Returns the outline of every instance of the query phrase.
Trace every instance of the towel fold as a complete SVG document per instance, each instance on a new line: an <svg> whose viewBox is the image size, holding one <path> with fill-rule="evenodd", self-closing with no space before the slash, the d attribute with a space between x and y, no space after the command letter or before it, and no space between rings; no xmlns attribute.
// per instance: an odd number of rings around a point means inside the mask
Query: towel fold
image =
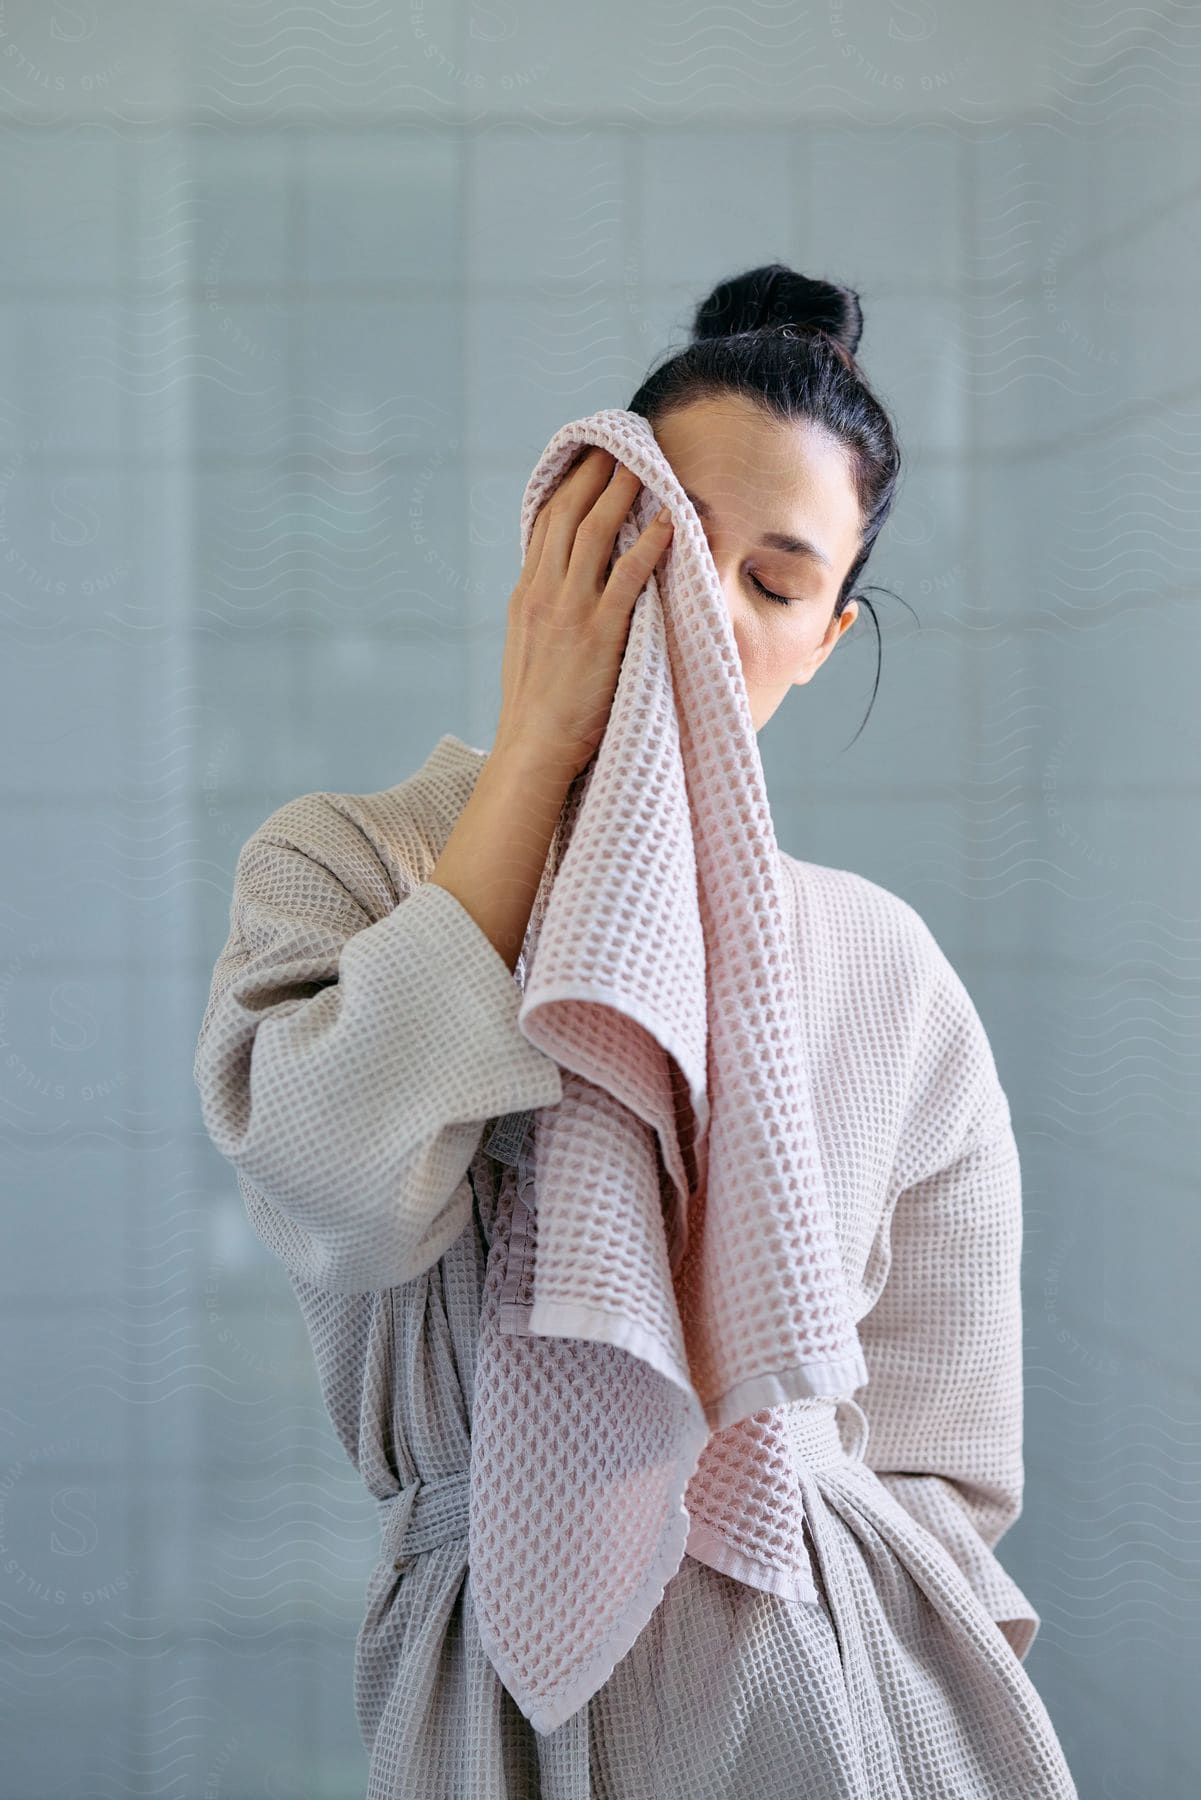
<svg viewBox="0 0 1201 1800"><path fill-rule="evenodd" d="M779 854L736 641L702 525L644 417L610 408L564 425L548 443L527 484L520 517L523 558L537 514L584 444L606 448L644 483L617 535L616 555L628 549L664 503L676 526L659 581L653 574L636 604L606 731L594 759L573 785L556 830L554 880L544 880L530 920L520 1030L563 1069L563 1098L499 1140L503 1177L484 1290L473 1405L469 1546L471 1590L482 1641L501 1679L535 1729L549 1733L590 1699L642 1631L686 1553L757 1588L817 1604L794 1456L779 1409L808 1397L848 1397L867 1381L818 1153L792 948L792 890Z"/></svg>

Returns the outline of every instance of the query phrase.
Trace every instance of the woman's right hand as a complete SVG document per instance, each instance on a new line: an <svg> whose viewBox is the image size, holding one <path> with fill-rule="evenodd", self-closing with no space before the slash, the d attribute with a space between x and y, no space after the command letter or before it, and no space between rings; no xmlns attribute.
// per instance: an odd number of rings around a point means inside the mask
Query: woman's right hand
<svg viewBox="0 0 1201 1800"><path fill-rule="evenodd" d="M581 456L536 515L521 575L510 599L502 671L502 703L494 750L516 747L573 779L589 764L606 729L635 604L670 541L672 521L664 511L652 519L629 550L612 562L616 534L642 486L640 479L610 453L594 445Z"/></svg>

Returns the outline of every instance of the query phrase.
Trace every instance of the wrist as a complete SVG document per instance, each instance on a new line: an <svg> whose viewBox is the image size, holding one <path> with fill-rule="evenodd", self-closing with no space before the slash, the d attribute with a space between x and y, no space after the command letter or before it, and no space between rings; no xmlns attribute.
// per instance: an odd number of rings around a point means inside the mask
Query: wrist
<svg viewBox="0 0 1201 1800"><path fill-rule="evenodd" d="M532 783L547 794L557 792L562 800L576 775L575 767L549 747L544 739L499 734L488 756L485 766L515 779Z"/></svg>

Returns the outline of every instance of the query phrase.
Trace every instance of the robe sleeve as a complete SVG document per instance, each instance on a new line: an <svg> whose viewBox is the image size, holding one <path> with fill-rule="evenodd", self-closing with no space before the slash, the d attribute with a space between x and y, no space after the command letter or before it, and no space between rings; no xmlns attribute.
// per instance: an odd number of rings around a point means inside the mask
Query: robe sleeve
<svg viewBox="0 0 1201 1800"><path fill-rule="evenodd" d="M468 1170L490 1118L555 1103L562 1098L562 1074L554 1060L525 1040L516 1023L522 995L501 955L457 898L436 884L415 880L399 894L368 840L350 827L325 796L314 795L281 809L241 848L234 877L228 938L217 960L195 1053L194 1072L205 1129L219 1152L234 1166L253 1228L292 1274L330 1292L359 1293L404 1284L435 1263L467 1225L473 1205ZM308 834L278 829L287 820L321 826Z"/></svg>
<svg viewBox="0 0 1201 1800"><path fill-rule="evenodd" d="M909 1165L886 1230L887 1274L878 1301L858 1324L870 1380L856 1398L870 1428L864 1459L898 1502L946 1548L1022 1661L1040 1628L1041 1618L993 1552L1022 1509L1024 1480L1022 1313L1020 1267L1023 1233L1020 1159L1007 1103L980 1019L961 981L938 952L944 974L923 1035L923 1085L915 1111Z"/></svg>

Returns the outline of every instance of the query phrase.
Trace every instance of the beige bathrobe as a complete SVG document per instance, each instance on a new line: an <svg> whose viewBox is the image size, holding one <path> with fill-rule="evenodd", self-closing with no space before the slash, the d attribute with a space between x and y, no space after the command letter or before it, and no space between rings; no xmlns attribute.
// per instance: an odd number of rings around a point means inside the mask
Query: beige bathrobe
<svg viewBox="0 0 1201 1800"><path fill-rule="evenodd" d="M217 960L194 1062L205 1127L235 1171L255 1230L286 1267L307 1321L327 1408L343 1446L379 1504L382 1552L370 1578L354 1667L353 1698L370 1762L368 1800L404 1795L646 1800L864 1800L1073 1797L1076 1792L1047 1712L1022 1663L1041 1621L994 1553L1022 1506L1021 1178L1009 1110L984 1029L965 987L916 910L860 875L783 856L796 890L796 953L820 1149L870 1382L851 1397L796 1402L794 1439L821 1606L783 1601L685 1557L648 1626L602 1689L570 1720L540 1739L497 1678L475 1630L467 1555L467 1490L475 1340L498 1187L497 1158L515 1159L521 1113L557 1103L560 1069L517 1030L525 960L512 973L460 902L428 879L487 754L445 734L411 777L371 795L308 793L278 808L238 855L227 940Z"/></svg>

